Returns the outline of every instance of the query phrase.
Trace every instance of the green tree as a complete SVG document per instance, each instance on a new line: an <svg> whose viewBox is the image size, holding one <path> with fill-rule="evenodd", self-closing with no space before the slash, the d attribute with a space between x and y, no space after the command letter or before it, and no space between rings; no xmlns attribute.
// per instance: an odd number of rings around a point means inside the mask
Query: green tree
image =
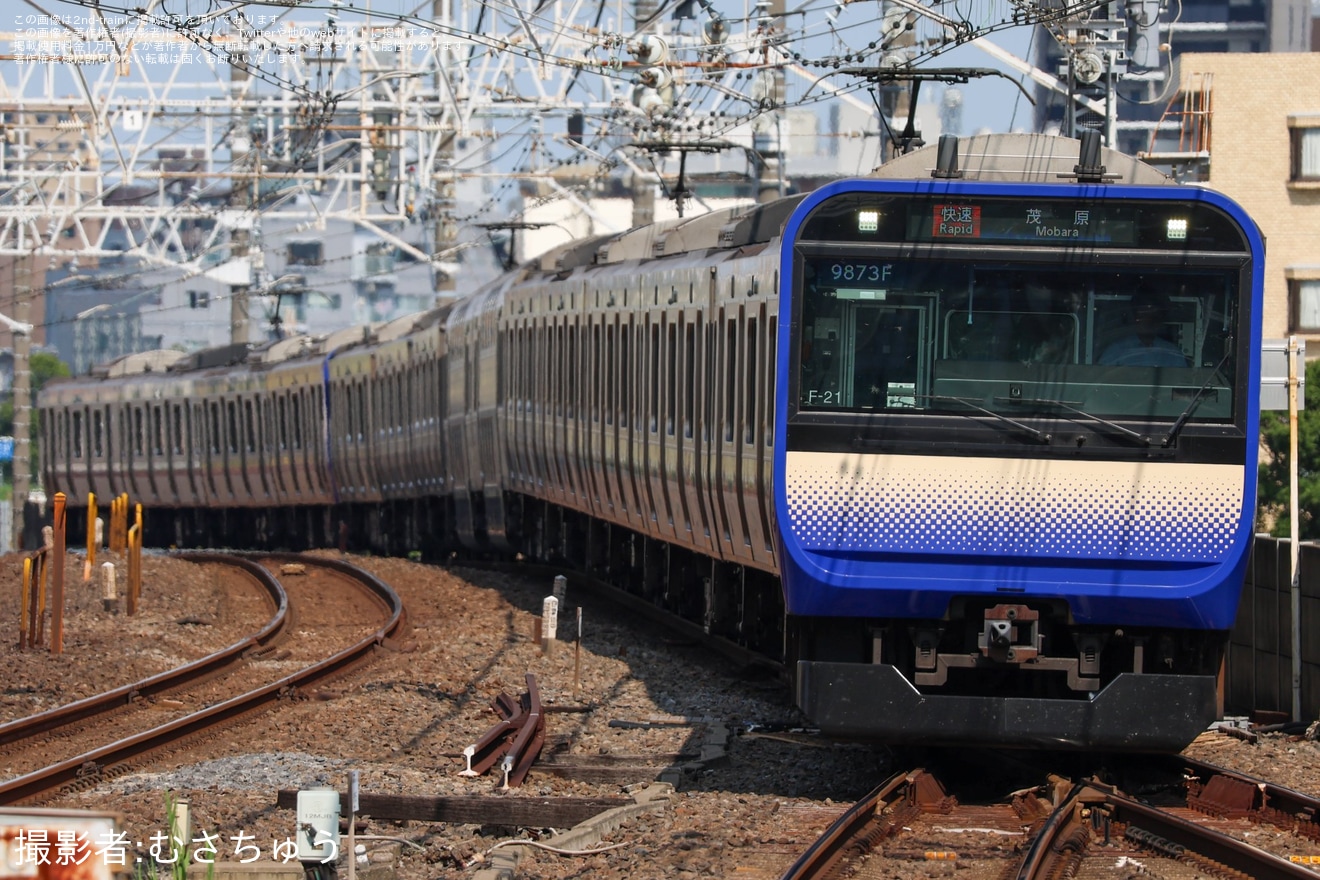
<svg viewBox="0 0 1320 880"><path fill-rule="evenodd" d="M1258 528L1270 531L1275 537L1288 537L1290 533L1289 490L1289 428L1287 411L1268 411L1261 414L1261 459L1258 472ZM1311 398L1307 408L1299 413L1298 435L1299 513L1299 535L1302 540L1320 539L1320 361L1309 361L1306 366L1307 396Z"/></svg>
<svg viewBox="0 0 1320 880"><path fill-rule="evenodd" d="M39 391L51 379L71 376L69 367L55 355L47 352L37 352L30 356L29 361L32 401L34 405ZM30 416L30 441L32 477L40 474L39 427L34 408ZM0 435L12 436L14 423L14 407L12 395L0 405ZM5 472L7 477L11 476L7 466Z"/></svg>

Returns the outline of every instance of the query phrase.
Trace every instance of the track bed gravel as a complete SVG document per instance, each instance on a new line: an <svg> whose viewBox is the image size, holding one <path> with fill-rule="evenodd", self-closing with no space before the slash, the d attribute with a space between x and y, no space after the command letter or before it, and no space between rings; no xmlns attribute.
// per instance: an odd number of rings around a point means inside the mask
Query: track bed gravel
<svg viewBox="0 0 1320 880"><path fill-rule="evenodd" d="M553 712L547 716L547 752L563 764L626 766L685 764L675 792L662 811L628 820L603 840L620 848L590 856L561 856L533 849L518 866L517 877L704 877L775 878L835 815L895 768L884 749L825 743L790 733L742 734L741 723L797 721L784 685L730 663L590 596L570 592L560 616L562 633L575 631L575 608L584 607L584 641L576 687L573 647L563 643L548 657L533 638L536 617L550 579L431 567L395 559L351 558L395 588L407 607L410 629L364 668L208 740L193 742L143 768L46 805L120 811L131 840L146 843L164 827L164 790L191 801L194 831L219 835L220 859L233 859L240 834L270 857L271 845L294 834L294 812L275 807L277 790L328 786L343 789L350 769L359 771L363 793L427 796L470 795L504 798L627 796L629 779L589 782L533 771L523 788L501 792L498 777L462 778L462 751L496 721L489 702L499 693L520 694L528 672L536 676L546 705L591 711ZM219 583L209 568L149 555L144 562L143 610L136 618L106 616L93 590L71 590L63 655L17 650L17 586L0 597L0 656L11 668L0 705L6 720L131 681L220 648L260 628L271 612L254 587ZM550 829L371 821L366 834L410 839L422 848L402 847L394 871L405 878L474 877L494 844L513 836L547 837ZM1189 753L1320 795L1320 752L1315 743L1267 736L1255 746L1215 734L1195 743ZM956 864L907 865L903 876L967 876ZM725 757L701 765L692 763L703 747L722 740L721 724L729 730ZM15 586L21 582L20 557L0 559ZM672 723L648 728L616 724L662 717ZM292 635L313 645L319 634L308 628ZM70 572L81 575L81 556L70 553Z"/></svg>

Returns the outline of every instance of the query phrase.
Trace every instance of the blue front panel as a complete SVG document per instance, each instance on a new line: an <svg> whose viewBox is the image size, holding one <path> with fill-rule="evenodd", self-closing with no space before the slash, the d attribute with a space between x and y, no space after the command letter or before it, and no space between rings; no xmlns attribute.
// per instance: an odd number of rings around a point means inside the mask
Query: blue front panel
<svg viewBox="0 0 1320 880"><path fill-rule="evenodd" d="M779 556L788 612L797 615L940 618L954 596L985 595L1011 602L1050 598L1066 599L1076 623L1144 625L1227 630L1233 623L1249 546L1255 502L1255 460L1196 462L1121 452L1097 461L1058 453L1032 458L1028 441L1014 459L991 455L923 454L921 450L876 453L788 449L791 373L795 368L794 320L781 321L774 477ZM793 285L800 275L794 263L795 244L805 219L824 201L849 192L918 193L963 201L991 195L1100 199L1205 201L1228 214L1241 228L1251 248L1251 291L1243 291L1245 332L1258 341L1263 253L1254 225L1237 206L1213 192L1180 188L1045 186L857 181L831 185L805 199L788 223L783 237L781 316L793 315ZM1247 373L1240 428L1247 438L1258 435L1259 345L1252 345L1239 368ZM1155 445L1174 417L1161 412Z"/></svg>

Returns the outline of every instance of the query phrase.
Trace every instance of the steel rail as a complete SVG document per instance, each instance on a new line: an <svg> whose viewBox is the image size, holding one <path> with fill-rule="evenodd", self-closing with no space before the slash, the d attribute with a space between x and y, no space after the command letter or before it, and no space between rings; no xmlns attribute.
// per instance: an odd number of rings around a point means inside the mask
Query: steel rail
<svg viewBox="0 0 1320 880"><path fill-rule="evenodd" d="M1320 799L1255 777L1202 761L1181 756L1172 760L1196 776L1197 790L1188 794L1188 806L1203 812L1231 817L1242 816L1257 817L1277 826L1313 840L1320 840Z"/></svg>
<svg viewBox="0 0 1320 880"><path fill-rule="evenodd" d="M339 561L284 554L255 554L262 558L290 560L331 568L357 580L390 611L388 621L373 633L351 646L321 661L270 684L143 732L0 784L0 804L13 804L35 798L62 786L99 773L105 768L120 764L169 745L186 736L218 726L259 709L315 682L324 680L365 658L375 648L400 631L406 620L401 601L393 589L369 573ZM196 554L203 559L219 559L219 554Z"/></svg>
<svg viewBox="0 0 1320 880"><path fill-rule="evenodd" d="M1076 835L1083 830L1080 802L1086 787L1075 784L1046 819L1025 853L1016 876L1016 880L1035 880L1051 876L1055 865L1069 853L1075 852Z"/></svg>
<svg viewBox="0 0 1320 880"><path fill-rule="evenodd" d="M824 876L837 862L849 846L860 837L863 831L889 804L902 800L911 802L915 810L916 783L925 770L917 768L896 773L857 802L832 823L826 830L789 868L782 876L780 880L813 880Z"/></svg>
<svg viewBox="0 0 1320 880"><path fill-rule="evenodd" d="M1136 800L1101 782L1089 780L1077 786L1051 815L1026 852L1017 875L1017 880L1039 880L1075 870L1095 835L1109 840L1120 834L1135 843L1169 857L1192 862L1211 869L1224 868L1255 880L1314 880L1315 873L1229 836ZM1075 863L1070 868L1063 863L1069 860Z"/></svg>
<svg viewBox="0 0 1320 880"><path fill-rule="evenodd" d="M275 605L275 613L262 629L255 634L195 661L138 681L52 709L0 724L0 745L16 742L91 718L128 704L139 698L160 694L214 673L242 659L249 650L265 646L279 637L287 624L288 598L281 584L268 570L256 563L240 557L218 557L213 554L203 557L196 554L180 553L172 556L180 559L232 565L252 575L265 590Z"/></svg>

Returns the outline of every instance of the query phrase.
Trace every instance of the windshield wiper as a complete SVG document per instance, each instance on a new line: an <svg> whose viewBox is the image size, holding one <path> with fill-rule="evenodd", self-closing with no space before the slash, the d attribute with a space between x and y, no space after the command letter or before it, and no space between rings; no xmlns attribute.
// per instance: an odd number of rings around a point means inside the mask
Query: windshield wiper
<svg viewBox="0 0 1320 880"><path fill-rule="evenodd" d="M1231 336L1224 341L1226 349L1224 355L1206 380L1191 399L1186 407L1170 428L1163 439L1162 446L1168 448L1188 421L1212 383L1220 376L1221 371L1233 352L1233 340Z"/></svg>
<svg viewBox="0 0 1320 880"><path fill-rule="evenodd" d="M1071 404L1063 401L1050 399L1024 399L995 397L995 403L1001 402L1016 405L1040 405L1058 408L1100 424L1144 446L1151 446L1150 438L1124 426L1082 410Z"/></svg>
<svg viewBox="0 0 1320 880"><path fill-rule="evenodd" d="M972 400L957 397L938 395L916 395L921 399L946 403L956 403L974 410L982 414L990 416L1015 428L1029 435L1038 442L1045 444L1051 443L1052 435L1022 423L1002 414L983 407Z"/></svg>

